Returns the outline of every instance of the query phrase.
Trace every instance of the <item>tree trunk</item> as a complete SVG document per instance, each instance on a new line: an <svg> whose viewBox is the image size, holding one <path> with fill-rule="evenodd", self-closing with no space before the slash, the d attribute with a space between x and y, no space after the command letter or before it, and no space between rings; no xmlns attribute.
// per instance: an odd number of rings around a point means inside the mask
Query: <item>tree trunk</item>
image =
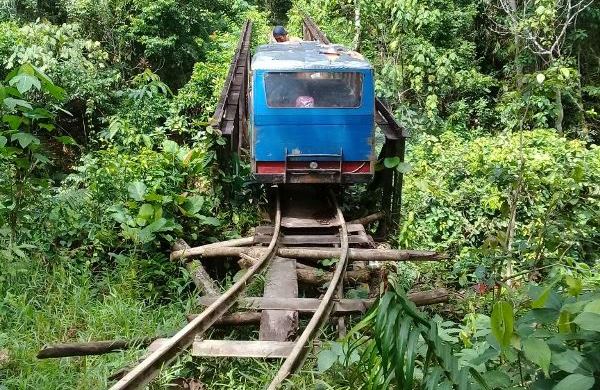
<svg viewBox="0 0 600 390"><path fill-rule="evenodd" d="M219 295L220 291L216 283L208 274L199 260L193 260L186 263L186 267L192 278L196 287L199 291L211 296ZM172 250L177 251L186 250L190 249L189 245L185 241L181 239L174 244Z"/></svg>
<svg viewBox="0 0 600 390"><path fill-rule="evenodd" d="M296 263L296 267L297 279L299 283L320 286L330 281L332 277L332 273L318 268ZM361 283L369 283L371 276L369 270L365 268L361 269L348 271L345 273L344 282L352 284ZM250 268L256 260L244 255L237 263L243 268Z"/></svg>
<svg viewBox="0 0 600 390"><path fill-rule="evenodd" d="M77 356L98 355L128 349L134 347L145 347L160 337L152 337L130 340L117 340L75 343L53 344L45 346L38 353L36 358L40 359L55 358Z"/></svg>
<svg viewBox="0 0 600 390"><path fill-rule="evenodd" d="M351 248L349 251L349 261L438 261L446 259L446 255L431 251L407 250L383 249L361 249ZM245 248L235 247L196 247L183 251L179 251L171 253L171 259L187 258L197 256L205 258L216 257L240 257L243 253L253 257L259 257L266 248L260 247L249 247ZM295 248L278 248L277 255L288 258L320 260L339 257L340 251L332 248L308 248L299 247Z"/></svg>
<svg viewBox="0 0 600 390"><path fill-rule="evenodd" d="M354 0L355 15L354 22L355 29L355 33L353 41L353 50L358 51L359 51L361 42L360 38L361 36L361 12L360 1L362 0Z"/></svg>
<svg viewBox="0 0 600 390"><path fill-rule="evenodd" d="M556 112L555 127L559 135L563 135L563 125L564 113L564 109L562 101L562 93L560 88L555 88L555 106Z"/></svg>

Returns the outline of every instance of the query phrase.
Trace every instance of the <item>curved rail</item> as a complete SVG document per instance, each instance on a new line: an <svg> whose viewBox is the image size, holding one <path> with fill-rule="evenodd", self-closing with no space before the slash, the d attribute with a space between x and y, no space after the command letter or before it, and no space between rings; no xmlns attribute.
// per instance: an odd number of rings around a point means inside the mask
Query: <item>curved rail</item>
<svg viewBox="0 0 600 390"><path fill-rule="evenodd" d="M329 192L333 203L336 208L337 217L340 222L341 240L340 256L336 265L336 269L328 288L312 318L303 332L296 342L292 350L280 368L278 372L268 387L269 390L274 390L280 387L280 386L287 377L300 368L305 358L308 351L307 344L314 338L321 327L328 318L333 307L333 299L343 279L348 260L349 244L347 227L341 210L332 191Z"/></svg>
<svg viewBox="0 0 600 390"><path fill-rule="evenodd" d="M281 223L281 211L279 190L277 190L276 199L276 207L274 233L267 249L254 265L229 289L199 315L172 337L167 340L163 345L145 359L114 385L109 389L113 390L130 389L138 389L152 381L159 373L163 365L167 365L193 343L195 336L202 334L215 322L233 306L253 276L263 270L269 263L276 252Z"/></svg>

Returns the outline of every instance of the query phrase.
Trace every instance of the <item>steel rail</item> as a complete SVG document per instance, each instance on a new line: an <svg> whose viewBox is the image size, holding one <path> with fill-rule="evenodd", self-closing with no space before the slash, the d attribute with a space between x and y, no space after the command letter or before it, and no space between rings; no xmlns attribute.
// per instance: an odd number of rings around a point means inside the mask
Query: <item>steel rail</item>
<svg viewBox="0 0 600 390"><path fill-rule="evenodd" d="M387 125L386 137L393 139L407 138L407 135L403 127L399 124L394 116L387 106L378 98L376 98L376 109L378 113L385 121L382 125ZM318 27L314 21L310 16L306 15L303 20L303 26L308 35L311 40L316 40L328 45L332 43L328 38Z"/></svg>
<svg viewBox="0 0 600 390"><path fill-rule="evenodd" d="M308 32L311 40L316 40L321 42L327 45L331 44L330 40L327 37L318 27L314 21L309 15L304 17L303 23L304 21L304 26Z"/></svg>
<svg viewBox="0 0 600 390"><path fill-rule="evenodd" d="M224 122L233 120L233 118L228 118L226 117L228 101L232 96L231 92L238 70L248 59L252 28L252 22L248 19L243 25L237 47L234 56L231 61L227 76L213 116L210 122L212 126L217 128L222 131L225 129ZM238 104L241 99L246 97L238 96Z"/></svg>
<svg viewBox="0 0 600 390"><path fill-rule="evenodd" d="M328 319L334 304L334 298L337 291L342 282L348 261L349 244L347 227L342 212L332 191L330 189L330 196L335 207L337 216L340 222L340 233L341 239L340 256L336 265L336 269L327 290L309 323L294 345L292 350L269 385L267 389L272 390L279 388L287 377L300 368L305 359L308 352L308 343L313 340L320 328Z"/></svg>
<svg viewBox="0 0 600 390"><path fill-rule="evenodd" d="M110 388L111 390L132 389L138 389L152 381L159 373L162 367L168 364L193 343L195 337L203 333L224 314L237 300L253 276L265 269L276 252L281 224L281 217L280 196L278 188L276 194L276 205L274 233L267 250L249 270L229 289L212 304L183 328L135 367L119 381Z"/></svg>

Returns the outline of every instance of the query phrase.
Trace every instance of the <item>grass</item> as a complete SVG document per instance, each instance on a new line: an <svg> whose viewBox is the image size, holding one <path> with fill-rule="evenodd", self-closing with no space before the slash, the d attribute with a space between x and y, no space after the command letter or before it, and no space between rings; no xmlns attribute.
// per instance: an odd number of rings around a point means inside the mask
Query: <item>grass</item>
<svg viewBox="0 0 600 390"><path fill-rule="evenodd" d="M98 356L38 360L35 355L46 344L53 343L135 338L156 335L169 335L180 329L185 322L185 314L199 311L194 306L195 298L189 294L190 289L176 288L187 283L185 274L172 275L173 286L162 290L171 293L158 299L146 297L156 286L142 284L146 262L132 257L116 262L109 272L96 273L83 259L81 253L64 253L49 259L39 254L25 257L0 258L0 375L0 389L87 389L106 388L109 384L106 379L121 368L139 359L145 351L135 349ZM281 362L257 359L193 359L189 356L183 356L162 372L151 388L165 388L174 378L193 377L216 389L262 389L268 384L278 369ZM314 371L315 356L308 359L301 374L293 376L293 388L328 388L320 374ZM258 339L258 327L237 329L217 329L209 332L209 337L223 339ZM264 275L259 275L247 289L247 296L259 296L264 284ZM231 280L224 282L226 288Z"/></svg>
<svg viewBox="0 0 600 390"><path fill-rule="evenodd" d="M6 271L0 277L0 350L9 356L0 362L0 388L15 389L90 389L107 387L107 377L142 354L139 349L97 356L39 360L35 357L38 351L45 343L69 342L137 337L169 334L181 327L192 302L191 298L186 297L157 305L150 305L140 298L140 288L132 280L131 275L137 271L134 267L118 266L112 272L98 275L81 266L75 266L70 258L62 257L50 264L42 258L34 257L20 260L0 258L0 269Z"/></svg>

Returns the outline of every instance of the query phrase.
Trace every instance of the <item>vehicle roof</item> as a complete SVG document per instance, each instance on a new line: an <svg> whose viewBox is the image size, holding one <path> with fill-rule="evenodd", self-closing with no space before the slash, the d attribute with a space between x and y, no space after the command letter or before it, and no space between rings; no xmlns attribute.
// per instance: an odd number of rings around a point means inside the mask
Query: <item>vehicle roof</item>
<svg viewBox="0 0 600 390"><path fill-rule="evenodd" d="M361 55L340 45L327 45L314 41L302 41L290 43L279 43L263 45L258 47L252 61L252 70L279 70L283 71L298 70L314 70L318 69L341 70L352 69L361 70L372 69L372 65Z"/></svg>

